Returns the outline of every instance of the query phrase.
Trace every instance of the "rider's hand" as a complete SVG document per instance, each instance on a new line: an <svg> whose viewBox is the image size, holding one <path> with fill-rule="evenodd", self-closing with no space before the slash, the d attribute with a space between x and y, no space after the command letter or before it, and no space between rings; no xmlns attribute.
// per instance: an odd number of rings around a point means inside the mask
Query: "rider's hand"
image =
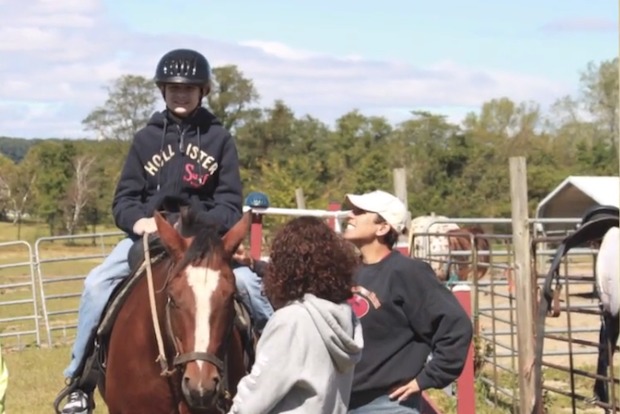
<svg viewBox="0 0 620 414"><path fill-rule="evenodd" d="M142 218L135 223L133 227L133 231L136 235L140 236L146 233L146 234L157 233L157 227L154 218Z"/></svg>
<svg viewBox="0 0 620 414"><path fill-rule="evenodd" d="M236 251L233 255L232 258L239 263L243 265L245 265L251 268L253 267L253 261L249 254L248 250L247 252L242 242L242 244L240 244Z"/></svg>

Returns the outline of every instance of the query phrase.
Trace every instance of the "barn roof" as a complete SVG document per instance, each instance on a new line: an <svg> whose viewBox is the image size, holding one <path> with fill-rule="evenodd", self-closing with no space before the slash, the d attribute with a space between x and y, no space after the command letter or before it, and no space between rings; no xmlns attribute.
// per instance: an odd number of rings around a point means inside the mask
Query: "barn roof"
<svg viewBox="0 0 620 414"><path fill-rule="evenodd" d="M620 178L616 176L569 176L564 180L539 203L536 210L536 218L581 218L583 214L587 209L597 205L609 205L620 207Z"/></svg>

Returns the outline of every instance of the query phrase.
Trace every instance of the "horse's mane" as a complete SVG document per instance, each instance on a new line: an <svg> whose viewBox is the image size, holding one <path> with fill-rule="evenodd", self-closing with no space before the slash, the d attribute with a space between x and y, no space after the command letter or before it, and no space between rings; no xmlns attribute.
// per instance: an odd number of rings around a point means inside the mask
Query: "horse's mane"
<svg viewBox="0 0 620 414"><path fill-rule="evenodd" d="M218 226L213 223L202 219L191 207L186 213L181 215L181 224L180 233L185 237L195 237L178 266L182 268L194 263L205 260L210 261L215 254L222 252L222 242L218 230Z"/></svg>
<svg viewBox="0 0 620 414"><path fill-rule="evenodd" d="M183 258L177 265L181 269L193 263L205 260L210 261L215 254L221 252L222 241L219 232L219 226L212 221L209 221L200 216L197 211L187 200L183 198L167 196L162 201L159 208L165 211L168 221L173 223L178 221L178 230L181 235L186 238L190 237L194 238Z"/></svg>

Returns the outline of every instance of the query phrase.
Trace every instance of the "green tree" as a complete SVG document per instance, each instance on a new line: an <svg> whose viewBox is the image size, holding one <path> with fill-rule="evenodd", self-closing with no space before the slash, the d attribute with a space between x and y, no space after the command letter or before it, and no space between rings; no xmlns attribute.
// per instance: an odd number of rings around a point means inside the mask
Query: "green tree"
<svg viewBox="0 0 620 414"><path fill-rule="evenodd" d="M71 142L43 141L30 149L24 160L35 171L34 188L36 212L49 226L50 235L55 235L62 226L62 222L68 186L73 176L73 160L76 155L75 145Z"/></svg>
<svg viewBox="0 0 620 414"><path fill-rule="evenodd" d="M603 133L605 139L616 154L617 152L618 126L618 113L619 109L618 100L619 83L618 76L618 57L612 60L604 61L598 64L591 62L588 64L586 70L581 74L580 79L582 86L583 98L586 106L590 112L597 120Z"/></svg>
<svg viewBox="0 0 620 414"><path fill-rule="evenodd" d="M0 155L0 211L4 212L4 215L10 215L12 222L17 226L16 236L18 240L21 239L21 230L22 220L25 215L32 212L33 185L36 175L34 171L27 162L15 164L9 159Z"/></svg>
<svg viewBox="0 0 620 414"><path fill-rule="evenodd" d="M157 97L157 90L152 80L136 75L123 75L106 88L109 96L103 106L96 107L82 122L86 129L95 131L100 139L108 139L130 141L138 130L145 126L155 109L155 104Z"/></svg>
<svg viewBox="0 0 620 414"><path fill-rule="evenodd" d="M226 129L233 131L237 129L249 116L253 108L251 106L258 101L259 95L254 86L252 81L244 76L237 66L233 65L225 66L213 68L213 81L211 91L207 97L209 108L218 118Z"/></svg>

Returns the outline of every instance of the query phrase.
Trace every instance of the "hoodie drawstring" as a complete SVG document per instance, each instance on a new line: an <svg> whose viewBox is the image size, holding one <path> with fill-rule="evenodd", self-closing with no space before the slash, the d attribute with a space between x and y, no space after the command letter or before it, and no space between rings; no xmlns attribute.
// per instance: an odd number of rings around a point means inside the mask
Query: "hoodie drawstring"
<svg viewBox="0 0 620 414"><path fill-rule="evenodd" d="M160 154L163 154L163 151L165 139L167 131L168 123L167 118L164 117L163 124L163 128L161 137L160 150ZM161 168L158 169L157 178L157 191L161 190L160 189L161 179Z"/></svg>
<svg viewBox="0 0 620 414"><path fill-rule="evenodd" d="M201 135L200 126L197 126L198 146L198 150L202 149L201 148ZM201 181L203 180L202 167L202 163L200 162L198 163L200 182L201 184L205 184Z"/></svg>

